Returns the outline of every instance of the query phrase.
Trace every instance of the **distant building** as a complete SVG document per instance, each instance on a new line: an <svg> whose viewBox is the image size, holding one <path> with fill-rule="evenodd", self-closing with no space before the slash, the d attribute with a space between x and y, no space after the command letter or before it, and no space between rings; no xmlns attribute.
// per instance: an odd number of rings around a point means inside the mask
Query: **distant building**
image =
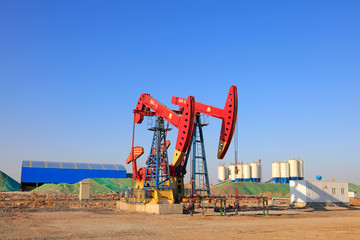
<svg viewBox="0 0 360 240"><path fill-rule="evenodd" d="M351 198L357 198L357 192L353 191L350 192L350 190L348 194L350 195L348 195L350 199Z"/></svg>
<svg viewBox="0 0 360 240"><path fill-rule="evenodd" d="M349 204L348 189L348 182L336 181L328 181L306 180L300 180L294 181L290 180L290 204L297 205L305 205L328 204Z"/></svg>
<svg viewBox="0 0 360 240"><path fill-rule="evenodd" d="M126 178L126 170L123 165L117 164L84 163L66 162L57 162L35 161L23 161L22 165L21 178L21 189L25 191L31 190L45 183L75 183L87 178Z"/></svg>

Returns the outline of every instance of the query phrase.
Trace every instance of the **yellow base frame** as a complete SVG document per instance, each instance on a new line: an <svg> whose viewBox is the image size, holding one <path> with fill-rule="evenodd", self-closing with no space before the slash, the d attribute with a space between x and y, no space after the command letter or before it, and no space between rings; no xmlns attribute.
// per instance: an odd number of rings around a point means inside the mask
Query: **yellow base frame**
<svg viewBox="0 0 360 240"><path fill-rule="evenodd" d="M183 197L184 197L184 182L183 177L171 177L171 186L172 190L152 190L151 193L151 199L149 203L154 204L158 204L162 198L164 201L165 199L169 201L168 202L172 204L176 202L181 202ZM144 183L144 181L136 180L134 188L137 189L143 189ZM165 182L165 185L169 185L169 181Z"/></svg>
<svg viewBox="0 0 360 240"><path fill-rule="evenodd" d="M184 181L183 177L171 177L171 182L172 188L174 192L175 200L176 198L177 202L181 202L183 197L184 197Z"/></svg>
<svg viewBox="0 0 360 240"><path fill-rule="evenodd" d="M154 190L156 189L152 190L152 198L149 203L152 204L159 204L159 203L161 199L164 199L168 200L168 203L173 204L175 203L174 195L172 190Z"/></svg>

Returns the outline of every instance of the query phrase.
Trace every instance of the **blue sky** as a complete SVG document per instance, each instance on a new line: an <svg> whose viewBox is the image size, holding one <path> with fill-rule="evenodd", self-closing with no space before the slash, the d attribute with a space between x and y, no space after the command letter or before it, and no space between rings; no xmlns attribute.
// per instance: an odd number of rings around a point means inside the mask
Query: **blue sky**
<svg viewBox="0 0 360 240"><path fill-rule="evenodd" d="M313 179L320 174L326 179L346 180L360 184L360 72L360 2L354 1L225 1L109 1L0 1L0 169L20 181L21 160L96 162L124 164L131 147L132 111L141 93L146 92L171 108L171 96L185 97L192 95L201 102L223 108L230 85L237 85L239 100L238 120L239 126L239 161L247 162L263 159L263 180L271 179L271 161L300 157L305 161L305 177ZM204 130L211 183L217 182L217 161L216 154L221 122L210 118L210 124ZM149 151L152 136L144 123L136 127L135 143ZM173 141L168 153L172 156L177 133L175 128L168 136ZM234 150L232 146L225 158L226 164L234 160ZM144 167L145 155L138 163Z"/></svg>

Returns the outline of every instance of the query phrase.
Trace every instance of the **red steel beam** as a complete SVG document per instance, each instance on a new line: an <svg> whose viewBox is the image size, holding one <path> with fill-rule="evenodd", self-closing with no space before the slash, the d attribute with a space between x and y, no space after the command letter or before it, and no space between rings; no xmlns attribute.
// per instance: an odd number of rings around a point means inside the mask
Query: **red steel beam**
<svg viewBox="0 0 360 240"><path fill-rule="evenodd" d="M202 113L222 120L222 125L220 135L218 151L217 155L218 159L223 159L230 145L235 129L237 118L238 100L237 91L237 87L233 85L230 88L224 108L222 109L208 105L199 102L195 102L195 113ZM187 99L182 98L178 97L172 97L172 104L179 105L177 106L184 107L187 103Z"/></svg>
<svg viewBox="0 0 360 240"><path fill-rule="evenodd" d="M139 98L136 107L134 111L134 122L140 124L143 120L145 116L158 116L163 118L169 122L175 127L178 128L178 133L173 160L173 165L178 166L181 162L190 144L193 131L195 115L195 99L193 96L189 96L186 100L186 102L183 106L182 115L179 115L177 111L173 111L149 95L150 94L143 93Z"/></svg>

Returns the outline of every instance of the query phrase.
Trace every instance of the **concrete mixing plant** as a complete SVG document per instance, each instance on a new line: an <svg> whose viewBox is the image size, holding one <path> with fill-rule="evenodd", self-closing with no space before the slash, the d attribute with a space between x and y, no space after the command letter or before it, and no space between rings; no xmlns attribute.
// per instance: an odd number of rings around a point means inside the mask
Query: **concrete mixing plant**
<svg viewBox="0 0 360 240"><path fill-rule="evenodd" d="M293 158L287 161L280 162L280 163L276 161L272 163L272 181L275 183L289 183L289 180L303 180L304 178L304 161L298 159L296 160Z"/></svg>
<svg viewBox="0 0 360 240"><path fill-rule="evenodd" d="M220 164L218 168L218 177L219 183L223 181L228 180L232 182L254 182L261 183L262 174L261 176L262 169L261 160L248 163L244 163L242 162L236 165L231 163L227 166L223 163ZM304 180L304 161L299 159L289 159L291 160L280 162L276 161L272 163L272 177L270 181L277 183L289 183L290 180Z"/></svg>
<svg viewBox="0 0 360 240"><path fill-rule="evenodd" d="M224 180L229 180L232 182L258 182L258 184L261 180L261 159L257 162L255 161L249 164L250 163L241 163L236 165L232 163L231 162L229 166L225 166L225 164L221 164L218 168L218 178L219 182L226 181Z"/></svg>

